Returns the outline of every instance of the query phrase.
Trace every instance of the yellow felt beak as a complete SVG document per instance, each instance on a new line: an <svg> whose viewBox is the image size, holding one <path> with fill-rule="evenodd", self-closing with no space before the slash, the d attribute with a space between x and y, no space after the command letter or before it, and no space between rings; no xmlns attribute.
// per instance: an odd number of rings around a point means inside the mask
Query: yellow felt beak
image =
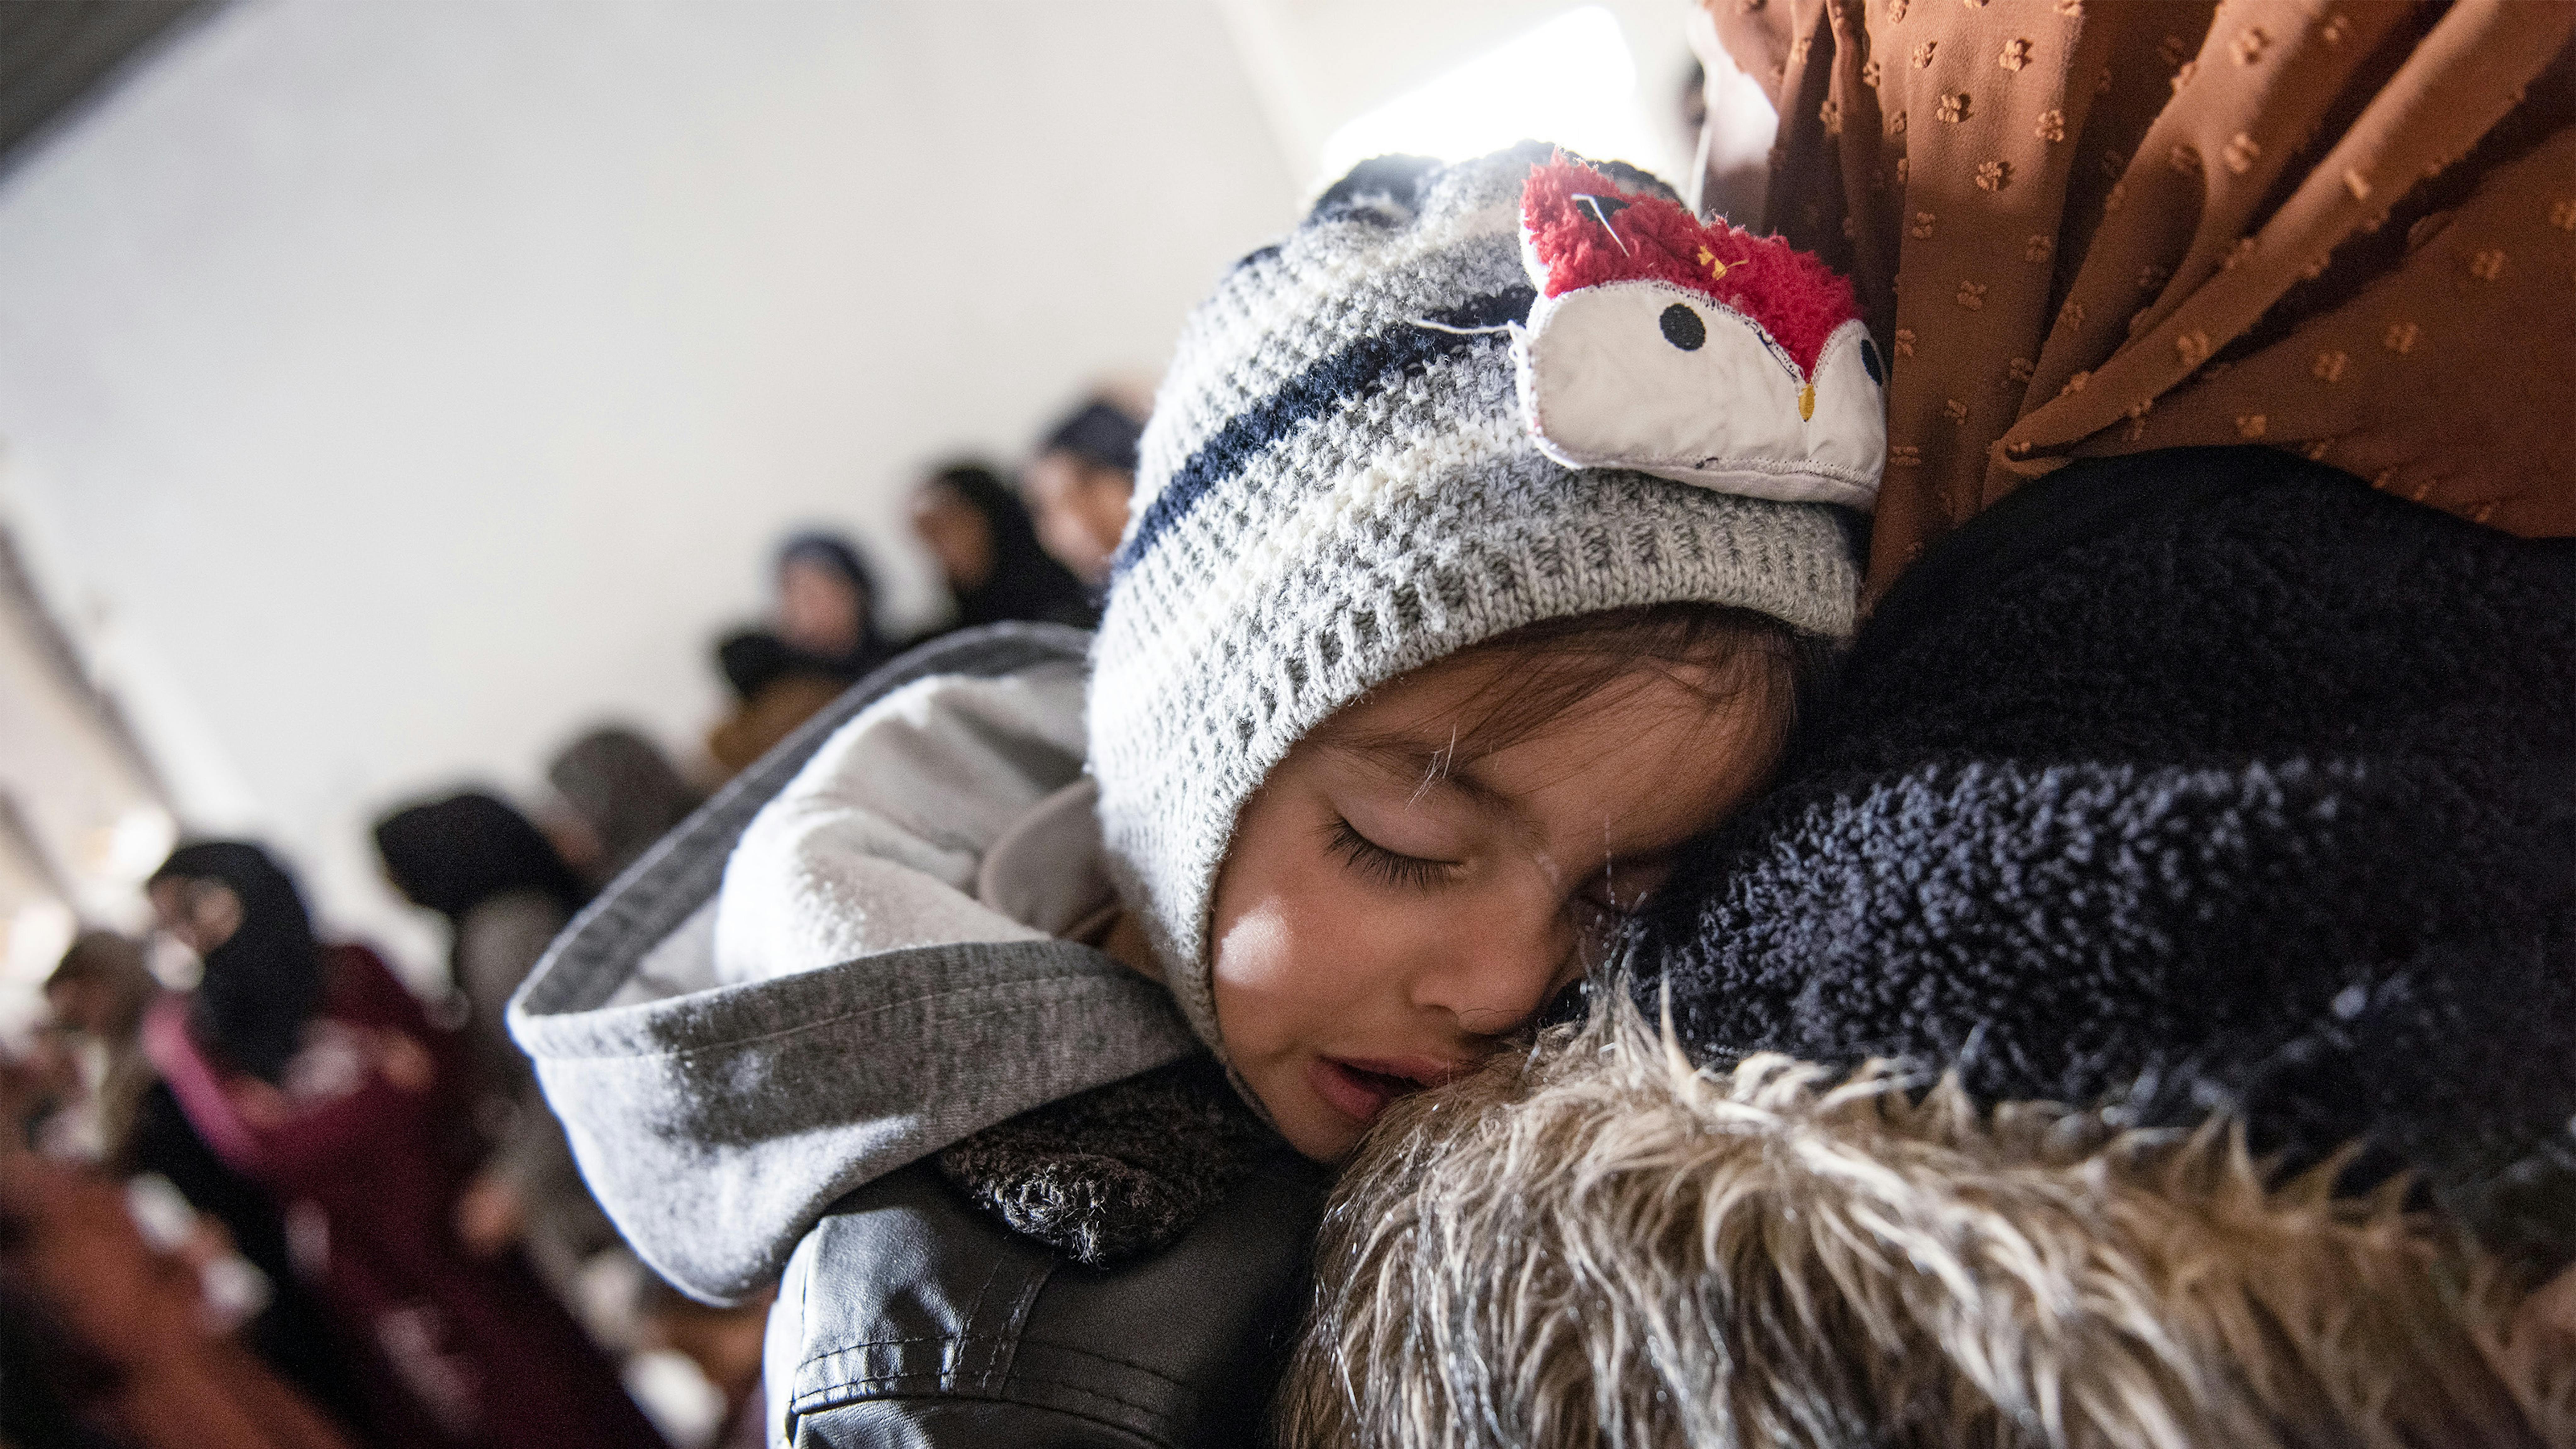
<svg viewBox="0 0 2576 1449"><path fill-rule="evenodd" d="M1799 408L1802 421L1812 421L1815 404L1815 387L1811 381L1801 388L1799 396Z"/></svg>

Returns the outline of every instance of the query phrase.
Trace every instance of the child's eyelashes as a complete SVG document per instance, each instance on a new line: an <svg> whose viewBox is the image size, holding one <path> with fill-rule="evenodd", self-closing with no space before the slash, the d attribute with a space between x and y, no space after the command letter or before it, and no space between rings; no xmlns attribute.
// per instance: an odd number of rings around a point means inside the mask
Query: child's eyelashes
<svg viewBox="0 0 2576 1449"><path fill-rule="evenodd" d="M1446 882L1451 862L1426 859L1392 851L1363 836L1348 820L1336 815L1331 828L1330 848L1363 878L1379 885L1421 890Z"/></svg>

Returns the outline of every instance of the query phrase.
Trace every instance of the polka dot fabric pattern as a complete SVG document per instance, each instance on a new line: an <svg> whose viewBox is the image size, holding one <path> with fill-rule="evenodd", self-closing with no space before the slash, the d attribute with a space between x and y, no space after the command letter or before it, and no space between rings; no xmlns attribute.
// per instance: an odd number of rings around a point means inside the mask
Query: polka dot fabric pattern
<svg viewBox="0 0 2576 1449"><path fill-rule="evenodd" d="M1519 254L1520 192L1552 148L1535 143L1449 168L1412 157L1367 162L1325 194L1292 236L1239 262L1186 326L1145 436L1134 511L1094 654L1088 725L1105 839L1124 895L1141 916L1175 995L1203 1039L1223 1055L1210 992L1207 928L1215 881L1240 809L1293 743L1370 688L1484 640L1540 620L1687 599L1758 610L1810 634L1844 638L1853 626L1858 577L1840 524L1828 508L1751 500L1618 470L1568 469L1542 456L1519 415L1509 334L1535 296ZM1663 191L1650 177L1611 167L1622 186Z"/></svg>
<svg viewBox="0 0 2576 1449"><path fill-rule="evenodd" d="M2329 4L2300 0L2060 0L1966 5L1949 0L1700 0L1729 53L1770 95L1781 119L1762 223L1848 276L1888 358L1888 475L1877 500L1869 588L1881 593L1926 546L2028 482L2084 458L2250 443L2326 463L2385 492L2528 538L2576 535L2576 457L2566 423L2576 406L2576 93L2576 6L2491 0Z"/></svg>

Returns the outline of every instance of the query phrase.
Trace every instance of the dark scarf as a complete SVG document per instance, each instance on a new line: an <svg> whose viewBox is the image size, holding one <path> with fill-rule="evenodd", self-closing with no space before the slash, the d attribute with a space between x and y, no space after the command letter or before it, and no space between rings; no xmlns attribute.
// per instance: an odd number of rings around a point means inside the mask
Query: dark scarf
<svg viewBox="0 0 2576 1449"><path fill-rule="evenodd" d="M851 543L828 533L808 532L793 536L780 546L775 569L782 574L791 563L808 563L839 575L856 595L859 627L856 641L841 654L826 655L799 648L768 630L745 630L726 637L718 645L719 666L738 695L747 702L781 679L800 676L852 683L898 652L880 630L878 622L879 595L875 577Z"/></svg>
<svg viewBox="0 0 2576 1449"><path fill-rule="evenodd" d="M231 889L241 903L241 922L231 936L203 956L203 976L196 993L192 1025L202 1041L234 1068L275 1083L300 1046L304 1025L320 1007L324 990L322 962L307 910L291 878L261 847L243 842L207 841L182 846L152 875L153 883L173 880L219 883Z"/></svg>
<svg viewBox="0 0 2576 1449"><path fill-rule="evenodd" d="M1137 471L1142 425L1123 411L1105 402L1092 400L1079 407L1052 428L1040 448L1040 452L1065 451L1091 464L1131 474Z"/></svg>
<svg viewBox="0 0 2576 1449"><path fill-rule="evenodd" d="M878 627L879 592L875 576L851 544L829 533L809 532L792 537L780 547L776 567L782 574L790 564L801 563L821 567L840 576L856 597L859 616L856 642L840 657L800 653L796 657L804 664L854 679L893 651Z"/></svg>
<svg viewBox="0 0 2576 1449"><path fill-rule="evenodd" d="M958 613L958 628L1012 620L1062 623L1089 629L1096 621L1096 610L1078 579L1042 547L1027 508L998 474L979 464L958 464L934 473L929 486L944 487L983 518L992 549L992 566L985 579L970 590L951 586Z"/></svg>
<svg viewBox="0 0 2576 1449"><path fill-rule="evenodd" d="M1682 1042L1704 1063L1768 1049L1846 1066L1877 1055L1956 1069L1978 1098L2117 1104L2140 1125L2181 1125L2226 1108L2294 1169L2358 1140L2368 1149L2351 1184L2410 1167L2494 1248L2550 1267L2576 1254L2576 1052L2576 602L2576 544L2512 540L2270 450L2209 448L2073 465L1961 528L1900 581L1858 637L1837 692L1806 734L1780 785L1669 885L1641 931L1639 1000L1653 1020L1666 982Z"/></svg>
<svg viewBox="0 0 2576 1449"><path fill-rule="evenodd" d="M586 899L580 884L541 832L516 809L486 793L470 791L396 811L376 824L374 838L389 877L410 901L455 920L494 897L515 892L538 892L554 898L570 913Z"/></svg>
<svg viewBox="0 0 2576 1449"><path fill-rule="evenodd" d="M611 726L590 731L565 749L548 766L548 781L597 836L601 855L592 872L601 883L613 878L689 815L702 801L656 747L631 729Z"/></svg>

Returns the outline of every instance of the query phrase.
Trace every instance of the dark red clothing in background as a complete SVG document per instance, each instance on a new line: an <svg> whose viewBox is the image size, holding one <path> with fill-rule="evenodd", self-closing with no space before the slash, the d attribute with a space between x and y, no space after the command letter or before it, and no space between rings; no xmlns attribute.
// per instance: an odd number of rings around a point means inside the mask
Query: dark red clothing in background
<svg viewBox="0 0 2576 1449"><path fill-rule="evenodd" d="M580 1449L662 1444L610 1365L513 1252L478 1261L455 1238L453 1210L477 1157L466 1056L457 1033L437 1028L376 955L362 945L325 946L326 1000L280 1090L217 1063L188 1030L185 1001L165 1000L145 1025L146 1048L202 1138L231 1168L266 1186L287 1209L297 1268L312 1280L358 1359L380 1433L405 1449ZM433 1072L422 1076L400 1038L424 1049Z"/></svg>

